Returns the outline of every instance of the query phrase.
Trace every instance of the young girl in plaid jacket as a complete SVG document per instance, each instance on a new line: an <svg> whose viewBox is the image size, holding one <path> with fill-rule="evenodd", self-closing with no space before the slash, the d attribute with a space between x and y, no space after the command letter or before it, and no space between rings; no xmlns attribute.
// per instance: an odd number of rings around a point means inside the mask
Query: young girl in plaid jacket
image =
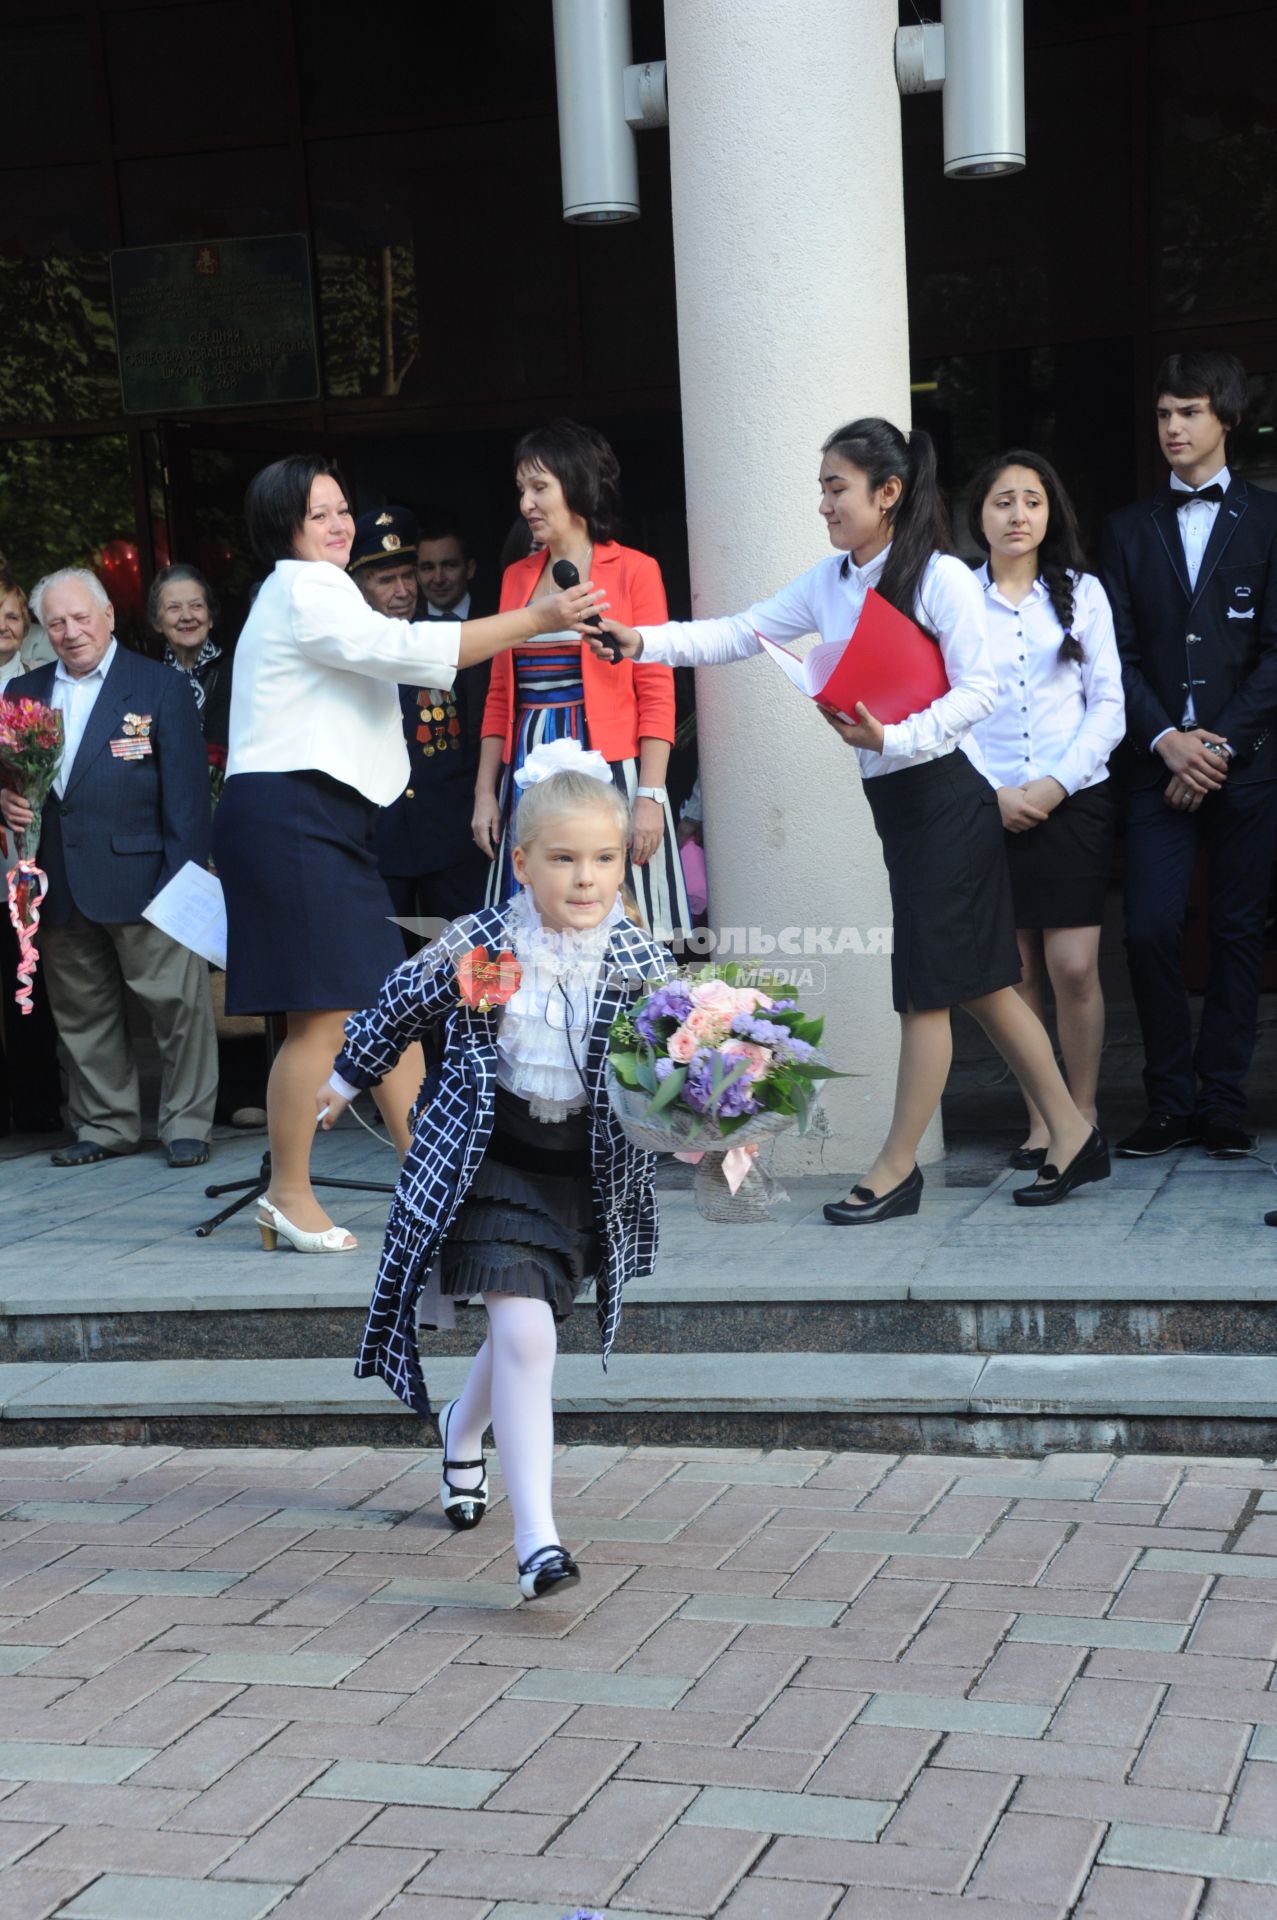
<svg viewBox="0 0 1277 1920"><path fill-rule="evenodd" d="M437 1413L444 1455L440 1502L454 1527L469 1529L483 1520L489 1492L481 1439L491 1423L512 1509L519 1590L529 1600L580 1578L578 1567L559 1541L551 1500L553 1437L552 1380L558 1332L583 1284L593 1275L604 1364L616 1333L626 1281L652 1273L658 1246L652 1157L627 1144L606 1092L607 1039L613 1020L669 975L665 951L625 917L621 896L629 812L602 757L565 740L535 750L521 771L514 862L522 890L509 905L467 916L387 979L377 1005L351 1017L331 1080L320 1092L321 1124L330 1128L359 1090L378 1084L411 1042L442 1022L443 1030L391 1209L382 1259L356 1372L379 1375L423 1418L431 1414L417 1347L416 1323L451 1327L453 1302L482 1294L489 1330L460 1395Z"/></svg>

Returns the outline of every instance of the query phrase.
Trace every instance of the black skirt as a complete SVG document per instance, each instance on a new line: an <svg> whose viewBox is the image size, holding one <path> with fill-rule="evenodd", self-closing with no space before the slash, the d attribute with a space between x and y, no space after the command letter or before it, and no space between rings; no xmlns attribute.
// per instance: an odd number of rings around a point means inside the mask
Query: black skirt
<svg viewBox="0 0 1277 1920"><path fill-rule="evenodd" d="M588 1117L583 1110L555 1123L534 1119L525 1102L498 1086L493 1131L486 1152L442 1250L440 1293L462 1299L490 1291L546 1300L557 1321L566 1319L585 1282L597 1272L602 1251L596 1235L590 1172Z"/></svg>
<svg viewBox="0 0 1277 1920"><path fill-rule="evenodd" d="M228 927L226 1010L231 1014L360 1009L375 1000L387 975L404 960L402 934L390 918L393 908L372 849L379 809L357 791L315 770L234 775L226 781L214 819L214 859L225 895Z"/></svg>
<svg viewBox="0 0 1277 1920"><path fill-rule="evenodd" d="M1067 797L1042 823L1025 832L1005 834L1016 927L1030 929L1096 926L1102 923L1106 891L1111 869L1116 809L1109 780Z"/></svg>
<svg viewBox="0 0 1277 1920"><path fill-rule="evenodd" d="M959 748L940 758L864 781L864 789L882 846L889 879L894 927L892 972L893 1006L898 1013L946 1008L1015 984L1021 973L1003 831L995 792Z"/></svg>

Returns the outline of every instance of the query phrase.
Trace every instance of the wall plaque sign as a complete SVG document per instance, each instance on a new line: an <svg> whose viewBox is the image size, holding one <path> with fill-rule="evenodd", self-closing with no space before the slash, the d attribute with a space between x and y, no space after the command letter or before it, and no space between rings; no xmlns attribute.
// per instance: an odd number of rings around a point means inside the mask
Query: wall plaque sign
<svg viewBox="0 0 1277 1920"><path fill-rule="evenodd" d="M313 399L319 391L309 249L304 233L187 243L120 250L111 254L111 275L124 410L129 413L179 413Z"/></svg>

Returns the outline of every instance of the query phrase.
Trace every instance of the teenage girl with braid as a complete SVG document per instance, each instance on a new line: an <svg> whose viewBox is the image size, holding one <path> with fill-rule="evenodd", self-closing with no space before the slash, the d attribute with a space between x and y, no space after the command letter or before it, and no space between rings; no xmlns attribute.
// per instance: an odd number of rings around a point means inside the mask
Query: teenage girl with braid
<svg viewBox="0 0 1277 1920"><path fill-rule="evenodd" d="M1107 761L1126 730L1121 670L1110 606L1098 578L1086 572L1073 506L1053 467L1036 453L1013 449L988 461L976 476L969 498L969 531L990 557L976 576L983 588L992 659L999 685L994 713L972 729L998 797L1005 832L1022 975L1018 992L1045 1023L1045 981L1049 978L1055 1001L1060 1044L1072 1098L1093 1125L1105 1018L1098 963L1101 923L1112 854L1114 811ZM1048 1126L1028 1095L1028 1139L1009 1157L1012 1167L1038 1169L1047 1157Z"/></svg>
<svg viewBox="0 0 1277 1920"><path fill-rule="evenodd" d="M989 653L984 594L969 568L949 551L948 517L937 479L934 447L924 431L905 435L885 419L868 416L839 429L825 442L819 474L820 510L833 552L790 584L737 616L637 628L603 619L625 656L702 667L759 653L762 635L786 644L817 630L826 641L845 640L854 629L870 587L928 632L941 652L950 689L929 706L897 723L885 725L859 702L854 722L826 712L824 716L855 753L890 880L894 924L893 1003L901 1019L901 1049L892 1116L884 1143L861 1183L823 1211L838 1226L868 1225L917 1212L923 1185L916 1149L940 1102L951 1062L950 1008L961 1004L976 1018L1047 1121L1050 1152L1036 1181L1014 1193L1018 1205L1048 1207L1109 1172L1107 1145L1070 1099L1043 1025L1014 990L1020 971L1003 838L994 791L962 746L972 728L995 706L996 680Z"/></svg>

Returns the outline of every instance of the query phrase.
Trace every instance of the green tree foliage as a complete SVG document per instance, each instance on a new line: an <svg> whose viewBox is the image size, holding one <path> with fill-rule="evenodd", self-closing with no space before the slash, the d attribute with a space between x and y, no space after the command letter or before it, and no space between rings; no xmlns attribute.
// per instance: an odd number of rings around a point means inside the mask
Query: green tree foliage
<svg viewBox="0 0 1277 1920"><path fill-rule="evenodd" d="M125 435L92 435L0 441L0 547L16 577L29 589L40 576L60 566L92 563L93 556L109 539L136 538L130 480L128 445Z"/></svg>
<svg viewBox="0 0 1277 1920"><path fill-rule="evenodd" d="M118 414L121 402L106 254L95 254L0 257L0 420L12 422L90 419Z"/></svg>

